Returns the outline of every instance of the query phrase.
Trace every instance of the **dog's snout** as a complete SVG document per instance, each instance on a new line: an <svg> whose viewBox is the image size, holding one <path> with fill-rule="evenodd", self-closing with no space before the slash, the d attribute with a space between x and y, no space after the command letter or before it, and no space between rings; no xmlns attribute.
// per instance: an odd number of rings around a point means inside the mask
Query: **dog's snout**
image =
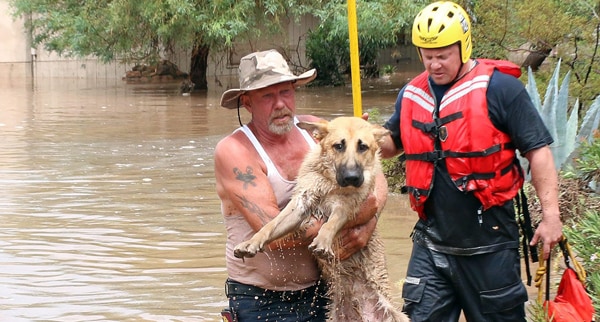
<svg viewBox="0 0 600 322"><path fill-rule="evenodd" d="M363 184L364 180L363 172L360 167L341 167L337 174L337 181L340 186L345 187L350 186L359 187Z"/></svg>

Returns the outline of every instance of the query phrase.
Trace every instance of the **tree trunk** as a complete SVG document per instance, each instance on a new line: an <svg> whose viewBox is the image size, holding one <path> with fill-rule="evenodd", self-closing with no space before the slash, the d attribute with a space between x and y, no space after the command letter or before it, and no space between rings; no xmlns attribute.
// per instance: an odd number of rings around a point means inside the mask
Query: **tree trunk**
<svg viewBox="0 0 600 322"><path fill-rule="evenodd" d="M205 44L201 43L197 43L194 48L192 52L191 59L190 76L190 80L195 84L193 89L199 90L203 90L208 89L207 80L208 57L209 53L209 46Z"/></svg>
<svg viewBox="0 0 600 322"><path fill-rule="evenodd" d="M522 64L521 67L525 68L530 67L531 67L532 71L537 71L541 65L551 52L552 48L546 48L539 50L530 52L530 53Z"/></svg>

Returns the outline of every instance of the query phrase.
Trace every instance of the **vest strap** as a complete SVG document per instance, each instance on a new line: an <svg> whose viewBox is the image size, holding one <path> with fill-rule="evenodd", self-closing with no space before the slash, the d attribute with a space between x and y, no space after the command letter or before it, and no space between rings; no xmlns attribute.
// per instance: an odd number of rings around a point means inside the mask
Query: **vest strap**
<svg viewBox="0 0 600 322"><path fill-rule="evenodd" d="M472 173L468 175L462 177L456 180L454 180L454 183L457 187L462 185L463 189L466 187L468 181L473 180L487 180L492 179L496 176L496 172L489 172L487 173ZM506 174L510 172L514 165L515 164L510 164L506 167L500 170L500 176L504 176Z"/></svg>
<svg viewBox="0 0 600 322"><path fill-rule="evenodd" d="M415 154L406 154L406 160L411 160L428 161L432 162L441 160L448 157L459 158L480 157L487 156L493 153L499 152L502 148L502 145L498 144L491 147L487 149L482 151L464 152L459 152L446 150L442 151L438 150L434 151Z"/></svg>
<svg viewBox="0 0 600 322"><path fill-rule="evenodd" d="M522 186L519 193L515 198L518 225L521 229L522 237L522 249L525 259L527 279L527 285L531 286L532 278L531 271L530 273L529 258L534 263L539 261L537 250L537 246L530 246L529 243L533 237L534 233L529 210L527 196Z"/></svg>
<svg viewBox="0 0 600 322"><path fill-rule="evenodd" d="M437 134L437 130L440 126L463 117L462 111L457 112L441 118L437 118L430 122L426 123L414 120L412 121L412 125L417 128L426 133L432 133Z"/></svg>
<svg viewBox="0 0 600 322"><path fill-rule="evenodd" d="M420 189L410 186L403 186L401 190L403 194L411 194L415 199L419 199L420 196L428 196L430 191L429 189Z"/></svg>
<svg viewBox="0 0 600 322"><path fill-rule="evenodd" d="M514 149L512 143L508 143L504 144L498 144L491 147L482 151L462 152L451 151L447 150L441 151L439 150L414 154L405 154L405 159L408 160L429 161L430 162L438 161L442 159L450 157L455 158L484 157L503 150L510 149Z"/></svg>

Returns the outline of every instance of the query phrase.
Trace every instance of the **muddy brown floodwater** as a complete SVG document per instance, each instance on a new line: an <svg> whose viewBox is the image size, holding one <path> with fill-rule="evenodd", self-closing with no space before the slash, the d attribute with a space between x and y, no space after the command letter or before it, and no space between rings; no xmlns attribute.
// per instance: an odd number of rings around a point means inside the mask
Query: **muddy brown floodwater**
<svg viewBox="0 0 600 322"><path fill-rule="evenodd" d="M184 97L177 94L178 83L162 84L126 84L119 80L42 79L38 80L0 80L0 182L1 186L0 201L0 321L19 322L44 321L220 321L219 312L226 304L223 285L225 279L224 250L225 233L213 173L213 150L216 142L239 126L235 112L218 107L222 87ZM403 196L390 195L379 228L386 244L387 259L395 297L400 301L399 281L403 278L410 250L409 233L416 219ZM351 87L333 88L304 88L297 91L298 111L328 118L353 114ZM378 109L383 118L391 113L397 93L406 77L398 73L390 80L380 80L363 86L363 110ZM248 121L248 115L242 113L242 121Z"/></svg>

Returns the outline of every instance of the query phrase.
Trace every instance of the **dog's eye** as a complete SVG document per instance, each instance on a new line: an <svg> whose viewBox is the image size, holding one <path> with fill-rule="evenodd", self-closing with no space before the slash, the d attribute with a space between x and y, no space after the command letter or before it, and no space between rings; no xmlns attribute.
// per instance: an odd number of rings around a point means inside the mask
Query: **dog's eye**
<svg viewBox="0 0 600 322"><path fill-rule="evenodd" d="M334 143L332 147L333 147L333 149L339 152L343 152L345 149L345 141L343 140L339 143Z"/></svg>
<svg viewBox="0 0 600 322"><path fill-rule="evenodd" d="M369 148L369 146L365 144L361 143L359 143L358 146L358 151L360 152L364 152L368 150Z"/></svg>
<svg viewBox="0 0 600 322"><path fill-rule="evenodd" d="M360 139L357 144L357 151L360 152L364 152L368 150L369 148L369 146L361 141Z"/></svg>

